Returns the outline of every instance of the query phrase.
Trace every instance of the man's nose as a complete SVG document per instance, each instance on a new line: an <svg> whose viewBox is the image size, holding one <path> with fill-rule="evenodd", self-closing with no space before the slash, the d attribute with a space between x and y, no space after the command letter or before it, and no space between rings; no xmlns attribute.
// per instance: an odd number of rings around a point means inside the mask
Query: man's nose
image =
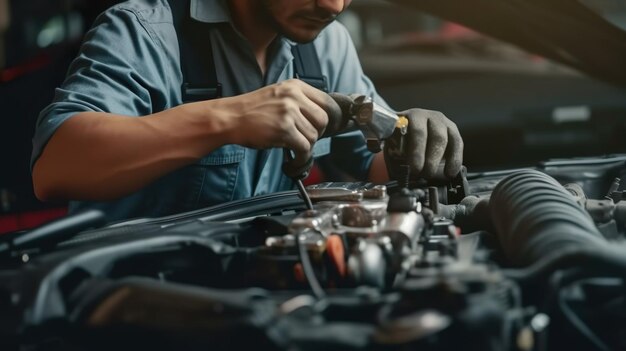
<svg viewBox="0 0 626 351"><path fill-rule="evenodd" d="M317 7L335 15L337 15L343 11L348 5L351 1L352 0L317 0Z"/></svg>

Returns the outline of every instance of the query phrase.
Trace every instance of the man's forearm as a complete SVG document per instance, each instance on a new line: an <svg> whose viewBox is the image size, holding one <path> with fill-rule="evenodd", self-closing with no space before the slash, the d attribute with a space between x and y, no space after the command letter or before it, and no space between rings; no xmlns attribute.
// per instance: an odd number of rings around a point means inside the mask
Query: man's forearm
<svg viewBox="0 0 626 351"><path fill-rule="evenodd" d="M250 148L263 149L278 147L293 150L298 161L306 161L311 155L313 143L324 130L328 121L326 104L334 103L327 94L312 87L301 81L293 79L268 86L246 94L183 105L152 115L140 118L93 112L79 113L63 123L57 130L34 165L33 178L36 196L41 199L104 200L116 199L134 192L168 173L193 162L225 144L235 144Z"/></svg>
<svg viewBox="0 0 626 351"><path fill-rule="evenodd" d="M191 163L227 142L225 135L230 127L228 116L218 108L213 109L206 102L184 105L152 115L139 118L96 112L80 112L63 123L51 138L33 168L33 180L36 196L42 200L109 200L128 195L170 172Z"/></svg>

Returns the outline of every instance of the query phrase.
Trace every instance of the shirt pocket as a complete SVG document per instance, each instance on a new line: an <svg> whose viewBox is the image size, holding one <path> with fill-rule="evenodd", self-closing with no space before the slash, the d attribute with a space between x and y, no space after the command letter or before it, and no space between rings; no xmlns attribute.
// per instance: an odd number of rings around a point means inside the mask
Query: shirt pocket
<svg viewBox="0 0 626 351"><path fill-rule="evenodd" d="M214 205L232 200L242 162L245 158L246 148L238 145L226 145L215 150L206 156L200 159L193 167L198 171L193 185L196 189L195 204L194 208Z"/></svg>
<svg viewBox="0 0 626 351"><path fill-rule="evenodd" d="M201 159L197 162L198 165L213 166L217 166L229 164L238 163L245 158L245 148L241 146L237 145L226 145L215 150L206 156Z"/></svg>

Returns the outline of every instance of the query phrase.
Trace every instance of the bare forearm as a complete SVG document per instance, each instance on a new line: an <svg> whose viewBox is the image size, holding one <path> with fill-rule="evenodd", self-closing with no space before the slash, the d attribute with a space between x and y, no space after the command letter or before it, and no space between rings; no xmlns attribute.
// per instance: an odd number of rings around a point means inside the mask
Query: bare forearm
<svg viewBox="0 0 626 351"><path fill-rule="evenodd" d="M55 133L34 166L33 179L36 195L43 200L62 199L85 200L109 200L130 194L166 174L178 168L191 163L227 142L224 136L229 127L227 123L228 118L218 109L208 111L207 104L188 104L152 115L138 118L95 112L80 113L67 120Z"/></svg>
<svg viewBox="0 0 626 351"><path fill-rule="evenodd" d="M36 194L40 199L107 200L119 198L137 190L168 173L192 162L225 144L235 144L257 149L279 147L293 150L298 160L307 160L310 156L313 144L326 126L328 117L323 107L332 100L328 95L298 80L290 80L262 88L243 95L183 105L156 114L138 118L94 112L77 114L68 120L56 131L33 168L33 180Z"/></svg>

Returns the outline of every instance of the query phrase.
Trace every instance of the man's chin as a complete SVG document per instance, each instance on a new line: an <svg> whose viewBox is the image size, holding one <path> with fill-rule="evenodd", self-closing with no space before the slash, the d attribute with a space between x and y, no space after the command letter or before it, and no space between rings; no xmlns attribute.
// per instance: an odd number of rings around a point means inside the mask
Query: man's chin
<svg viewBox="0 0 626 351"><path fill-rule="evenodd" d="M321 31L319 30L315 30L317 31L309 31L287 32L283 32L283 36L290 40L300 44L304 44L309 43L315 40Z"/></svg>
<svg viewBox="0 0 626 351"><path fill-rule="evenodd" d="M311 42L316 39L323 30L330 23L326 23L322 25L318 24L314 24L304 25L299 23L299 25L290 27L282 26L281 31L282 35L288 39L298 43L303 44Z"/></svg>

